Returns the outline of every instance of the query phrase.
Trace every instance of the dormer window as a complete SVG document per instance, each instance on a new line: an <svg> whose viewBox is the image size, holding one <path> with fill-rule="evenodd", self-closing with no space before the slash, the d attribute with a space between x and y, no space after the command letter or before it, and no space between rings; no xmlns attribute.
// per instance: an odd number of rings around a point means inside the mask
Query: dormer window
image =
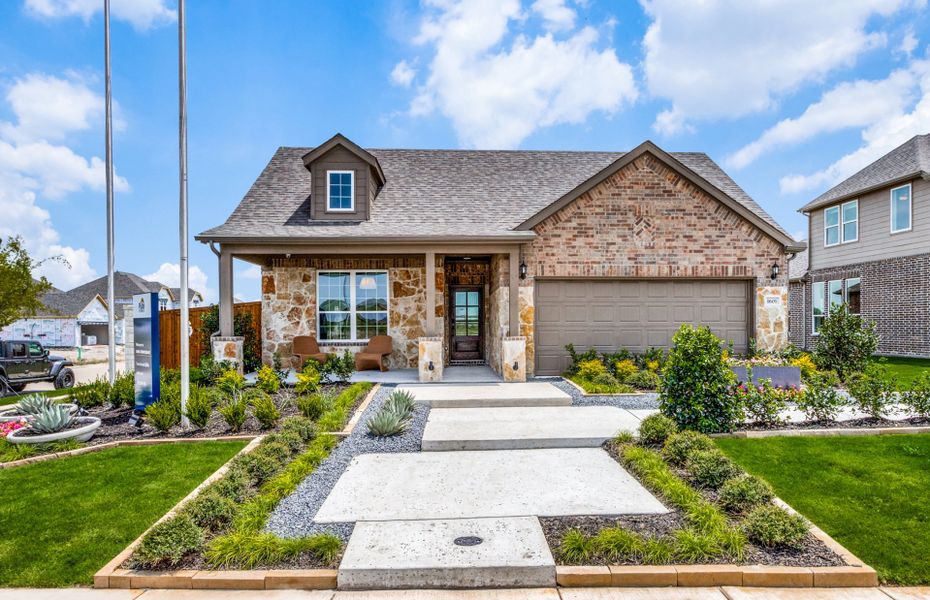
<svg viewBox="0 0 930 600"><path fill-rule="evenodd" d="M354 171L343 171L329 170L327 173L327 212L355 212L354 191Z"/></svg>

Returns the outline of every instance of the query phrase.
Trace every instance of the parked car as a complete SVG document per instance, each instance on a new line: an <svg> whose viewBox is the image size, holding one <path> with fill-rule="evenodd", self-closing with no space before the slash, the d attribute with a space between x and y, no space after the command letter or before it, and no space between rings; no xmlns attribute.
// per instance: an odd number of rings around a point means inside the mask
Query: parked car
<svg viewBox="0 0 930 600"><path fill-rule="evenodd" d="M9 341L0 341L0 395L22 392L28 383L52 381L56 389L69 388L74 387L75 379L71 361L61 356L50 355L40 342L28 340L13 340Z"/></svg>

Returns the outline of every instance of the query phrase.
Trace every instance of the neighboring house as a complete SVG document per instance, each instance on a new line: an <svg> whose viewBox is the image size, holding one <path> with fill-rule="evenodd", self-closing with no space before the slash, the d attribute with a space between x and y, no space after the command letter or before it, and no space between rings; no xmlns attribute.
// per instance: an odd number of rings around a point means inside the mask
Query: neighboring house
<svg viewBox="0 0 930 600"><path fill-rule="evenodd" d="M806 301L806 288L805 277L808 271L808 254L806 250L798 253L789 259L788 265L789 273L789 341L794 345L800 348L805 347L805 321L808 317Z"/></svg>
<svg viewBox="0 0 930 600"><path fill-rule="evenodd" d="M806 316L799 334L800 345L810 348L823 319L844 302L851 311L875 322L880 341L878 352L885 355L930 356L930 134L916 136L802 207L800 211L809 217L809 264L803 279Z"/></svg>
<svg viewBox="0 0 930 600"><path fill-rule="evenodd" d="M197 235L199 241L219 245L221 334L232 333L233 257L262 266L262 360L270 362L275 351L289 358L294 335L316 336L325 351L357 350L373 335L387 333L394 339L391 367L417 367L419 337L441 337L445 364L487 364L501 372L503 340L513 335L525 341L525 365L529 374L558 374L568 365L566 343L607 351L667 346L681 322L705 324L744 352L753 336L761 347L775 349L787 343L787 254L803 249L704 153L667 153L648 141L629 152L472 151L363 149L339 134L316 148L280 147L226 223Z"/></svg>
<svg viewBox="0 0 930 600"><path fill-rule="evenodd" d="M55 288L43 297L44 310L29 318L19 320L0 331L0 339L36 339L51 347L74 347L79 345L108 344L107 276L103 276L66 292ZM124 335L123 309L132 302L132 295L149 292L158 293L160 299L165 298L164 309L173 308L180 303L180 294L178 289L169 288L161 283L148 281L134 274L116 271L114 279L114 293L116 312L116 344L122 344ZM192 307L202 304L202 294L190 289Z"/></svg>
<svg viewBox="0 0 930 600"><path fill-rule="evenodd" d="M179 309L181 304L181 292L180 288L172 288L162 287L159 293L159 304L160 310ZM188 289L189 307L198 307L203 305L203 297L201 293L192 289Z"/></svg>

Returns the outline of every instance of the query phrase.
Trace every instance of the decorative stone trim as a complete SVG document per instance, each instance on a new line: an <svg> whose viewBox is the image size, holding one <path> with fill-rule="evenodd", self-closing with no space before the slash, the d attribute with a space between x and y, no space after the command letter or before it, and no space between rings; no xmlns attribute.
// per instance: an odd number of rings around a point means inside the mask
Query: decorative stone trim
<svg viewBox="0 0 930 600"><path fill-rule="evenodd" d="M525 336L503 336L501 342L502 346L501 355L501 373L505 382L525 382L527 377L527 359L526 344L527 340Z"/></svg>
<svg viewBox="0 0 930 600"><path fill-rule="evenodd" d="M418 339L418 369L419 381L422 383L437 382L442 381L443 377L444 364L443 349L443 336L433 336L431 337L422 337Z"/></svg>
<svg viewBox="0 0 930 600"><path fill-rule="evenodd" d="M218 336L210 338L213 358L217 362L227 361L233 363L240 374L243 374L244 355L243 350L245 337L240 336Z"/></svg>

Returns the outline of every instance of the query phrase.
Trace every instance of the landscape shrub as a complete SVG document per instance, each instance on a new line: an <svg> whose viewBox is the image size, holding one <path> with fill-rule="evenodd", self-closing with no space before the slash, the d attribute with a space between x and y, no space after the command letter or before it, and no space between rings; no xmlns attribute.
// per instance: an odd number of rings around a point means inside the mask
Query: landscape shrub
<svg viewBox="0 0 930 600"><path fill-rule="evenodd" d="M618 445L634 443L635 437L633 433L627 430L621 430L613 437L613 442Z"/></svg>
<svg viewBox="0 0 930 600"><path fill-rule="evenodd" d="M670 563L673 557L675 549L674 545L671 540L659 537L649 537L644 539L642 546L642 559L645 564L652 565L662 565Z"/></svg>
<svg viewBox="0 0 930 600"><path fill-rule="evenodd" d="M704 450L691 453L686 462L686 467L696 484L701 487L716 490L726 481L740 474L740 470L731 460L718 450Z"/></svg>
<svg viewBox="0 0 930 600"><path fill-rule="evenodd" d="M225 498L230 499L239 504L251 495L250 483L250 479L243 469L231 467L223 477L210 485L206 491L212 491Z"/></svg>
<svg viewBox="0 0 930 600"><path fill-rule="evenodd" d="M281 417L281 414L272 397L263 391L251 397L252 413L256 420L259 422L261 429L268 429L273 428Z"/></svg>
<svg viewBox="0 0 930 600"><path fill-rule="evenodd" d="M639 558L643 551L643 540L637 534L619 527L608 527L599 531L592 539L592 549L598 554L610 561L616 561Z"/></svg>
<svg viewBox="0 0 930 600"><path fill-rule="evenodd" d="M114 383L109 393L109 402L114 408L118 408L122 406L133 407L135 402L135 381L133 372L127 372L119 375L115 378Z"/></svg>
<svg viewBox="0 0 930 600"><path fill-rule="evenodd" d="M223 371L216 380L216 387L227 394L232 397L237 399L246 386L246 381L243 375L238 372L238 370L230 368Z"/></svg>
<svg viewBox="0 0 930 600"><path fill-rule="evenodd" d="M281 382L275 370L270 365L263 365L256 374L257 384L258 388L267 394L274 394L278 392Z"/></svg>
<svg viewBox="0 0 930 600"><path fill-rule="evenodd" d="M774 548L782 547L793 548L798 548L807 535L809 528L809 523L801 516L789 513L779 507L769 504L762 504L751 510L743 522L743 529L750 540L765 547Z"/></svg>
<svg viewBox="0 0 930 600"><path fill-rule="evenodd" d="M677 427L674 421L664 415L658 413L649 416L642 420L639 427L639 438L640 442L646 445L660 445L664 444L668 437L674 434L678 431Z"/></svg>
<svg viewBox="0 0 930 600"><path fill-rule="evenodd" d="M325 410L325 403L322 394L318 393L298 396L297 401L297 407L302 416L315 421L321 417Z"/></svg>
<svg viewBox="0 0 930 600"><path fill-rule="evenodd" d="M110 387L108 381L101 379L97 379L91 383L73 388L71 392L71 400L83 408L90 408L100 406L109 401L110 391Z"/></svg>
<svg viewBox="0 0 930 600"><path fill-rule="evenodd" d="M847 383L847 390L852 397L855 406L861 411L876 419L884 419L890 409L891 397L895 390L895 383L889 375L886 367L877 363L871 363L866 367L865 371L852 375Z"/></svg>
<svg viewBox="0 0 930 600"><path fill-rule="evenodd" d="M181 514L154 526L144 538L134 553L134 560L139 566L147 568L177 565L186 555L200 548L204 540L204 532L193 521L189 515Z"/></svg>
<svg viewBox="0 0 930 600"><path fill-rule="evenodd" d="M666 359L666 352L661 348L651 347L636 356L637 365L642 369L654 372L658 372L660 370Z"/></svg>
<svg viewBox="0 0 930 600"><path fill-rule="evenodd" d="M305 443L304 439L296 432L291 430L283 431L284 430L270 434L265 437L265 442L269 443L274 443L278 442L288 447L291 453L298 451Z"/></svg>
<svg viewBox="0 0 930 600"><path fill-rule="evenodd" d="M607 369L600 359L595 358L578 363L576 371L575 377L579 379L590 380L603 375L609 374Z"/></svg>
<svg viewBox="0 0 930 600"><path fill-rule="evenodd" d="M186 406L186 415L191 424L198 429L203 429L207 424L213 409L212 399L204 388L197 385L191 385L189 393L189 397Z"/></svg>
<svg viewBox="0 0 930 600"><path fill-rule="evenodd" d="M739 408L727 393L735 378L725 360L721 341L706 327L696 327L685 323L676 333L664 367L659 399L661 412L674 420L680 429L692 429L703 432L731 431L739 417Z"/></svg>
<svg viewBox="0 0 930 600"><path fill-rule="evenodd" d="M580 363L595 360L600 361L597 350L590 348L583 352L577 352L573 344L568 344L564 346L570 357L570 364L564 374L565 377L570 378L574 377L577 373Z"/></svg>
<svg viewBox="0 0 930 600"><path fill-rule="evenodd" d="M813 354L814 362L819 369L834 370L844 383L853 374L863 371L878 347L878 336L875 330L875 323L866 321L861 315L850 314L844 304L841 308L834 308L821 324L815 343Z"/></svg>
<svg viewBox="0 0 930 600"><path fill-rule="evenodd" d="M920 376L916 378L906 390L901 393L901 400L906 407L917 416L923 418L930 418L930 371L924 371Z"/></svg>
<svg viewBox="0 0 930 600"><path fill-rule="evenodd" d="M815 373L809 377L806 390L797 397L796 404L798 409L805 413L806 417L812 421L834 421L847 401L837 391L838 380L832 372L826 371Z"/></svg>
<svg viewBox="0 0 930 600"><path fill-rule="evenodd" d="M319 389L322 375L317 362L311 359L306 362L302 369L297 375L297 382L295 386L295 392L300 396L312 394L316 393Z"/></svg>
<svg viewBox="0 0 930 600"><path fill-rule="evenodd" d="M218 493L214 488L209 491L205 491L192 501L182 511L189 516L197 526L207 531L215 532L222 529L231 522L237 510L237 504L234 499Z"/></svg>
<svg viewBox="0 0 930 600"><path fill-rule="evenodd" d="M818 370L813 360L809 354L802 354L794 358L789 358L789 363L790 365L799 367L800 371L801 379L806 382L819 371Z"/></svg>
<svg viewBox="0 0 930 600"><path fill-rule="evenodd" d="M661 383L661 378L657 373L651 370L646 369L638 371L629 377L625 382L628 385L641 390L657 390Z"/></svg>
<svg viewBox="0 0 930 600"><path fill-rule="evenodd" d="M638 372L638 369L633 359L628 358L626 359L620 360L614 363L614 370L613 374L620 383L628 383L630 378Z"/></svg>
<svg viewBox="0 0 930 600"><path fill-rule="evenodd" d="M619 348L616 352L610 353L601 353L600 358L601 362L608 367L608 369L612 374L617 375L614 371L618 362L621 362L627 360L635 360L635 356L628 350L624 348Z"/></svg>
<svg viewBox="0 0 930 600"><path fill-rule="evenodd" d="M228 361L216 361L210 354L201 359L199 367L195 369L191 369L190 375L192 383L197 383L204 386L214 386L222 373L232 368L232 364Z"/></svg>
<svg viewBox="0 0 930 600"><path fill-rule="evenodd" d="M145 409L145 414L149 422L161 433L165 433L180 423L181 417L181 408L180 399L169 395L163 396L160 400L148 405Z"/></svg>
<svg viewBox="0 0 930 600"><path fill-rule="evenodd" d="M288 417L283 420L280 430L281 433L287 433L292 432L302 438L305 442L309 442L315 438L318 433L318 429L314 422L307 418L303 417Z"/></svg>
<svg viewBox="0 0 930 600"><path fill-rule="evenodd" d="M588 561L593 555L595 551L593 540L577 529L571 529L565 533L559 546L559 554L564 561L570 563L583 563Z"/></svg>
<svg viewBox="0 0 930 600"><path fill-rule="evenodd" d="M723 552L718 536L700 532L687 528L676 531L674 535L675 543L675 556L681 561L694 563L707 561L718 556Z"/></svg>
<svg viewBox="0 0 930 600"><path fill-rule="evenodd" d="M716 447L711 439L707 436L698 432L687 430L670 435L667 439L662 449L662 456L670 463L677 466L682 466L686 463L688 459L694 452L715 450Z"/></svg>
<svg viewBox="0 0 930 600"><path fill-rule="evenodd" d="M745 513L757 506L771 501L774 497L774 491L768 483L752 475L744 474L725 481L718 491L719 504L730 513L739 514Z"/></svg>
<svg viewBox="0 0 930 600"><path fill-rule="evenodd" d="M240 469L248 478L252 485L259 486L273 476L281 469L282 465L281 461L274 456L268 453L260 453L257 449L247 454L243 455L237 458L233 463L236 469Z"/></svg>
<svg viewBox="0 0 930 600"><path fill-rule="evenodd" d="M317 422L320 431L338 431L343 428L349 417L349 412L365 395L371 388L373 384L369 382L357 382L344 389L331 400L326 400L326 411Z"/></svg>
<svg viewBox="0 0 930 600"><path fill-rule="evenodd" d="M744 418L751 423L758 423L770 426L782 422L781 414L788 406L789 402L795 401L799 397L798 391L773 387L770 379L763 379L759 385L742 383L734 387L731 392L733 399L742 409ZM747 374L751 380L751 368Z"/></svg>
<svg viewBox="0 0 930 600"><path fill-rule="evenodd" d="M230 431L235 433L240 431L246 420L247 416L247 402L240 396L227 399L219 408L218 411L223 418Z"/></svg>
<svg viewBox="0 0 930 600"><path fill-rule="evenodd" d="M340 382L347 382L355 371L355 362L353 354L347 349L342 355L334 354L329 354L325 362L320 368L320 373L324 379L333 379Z"/></svg>

